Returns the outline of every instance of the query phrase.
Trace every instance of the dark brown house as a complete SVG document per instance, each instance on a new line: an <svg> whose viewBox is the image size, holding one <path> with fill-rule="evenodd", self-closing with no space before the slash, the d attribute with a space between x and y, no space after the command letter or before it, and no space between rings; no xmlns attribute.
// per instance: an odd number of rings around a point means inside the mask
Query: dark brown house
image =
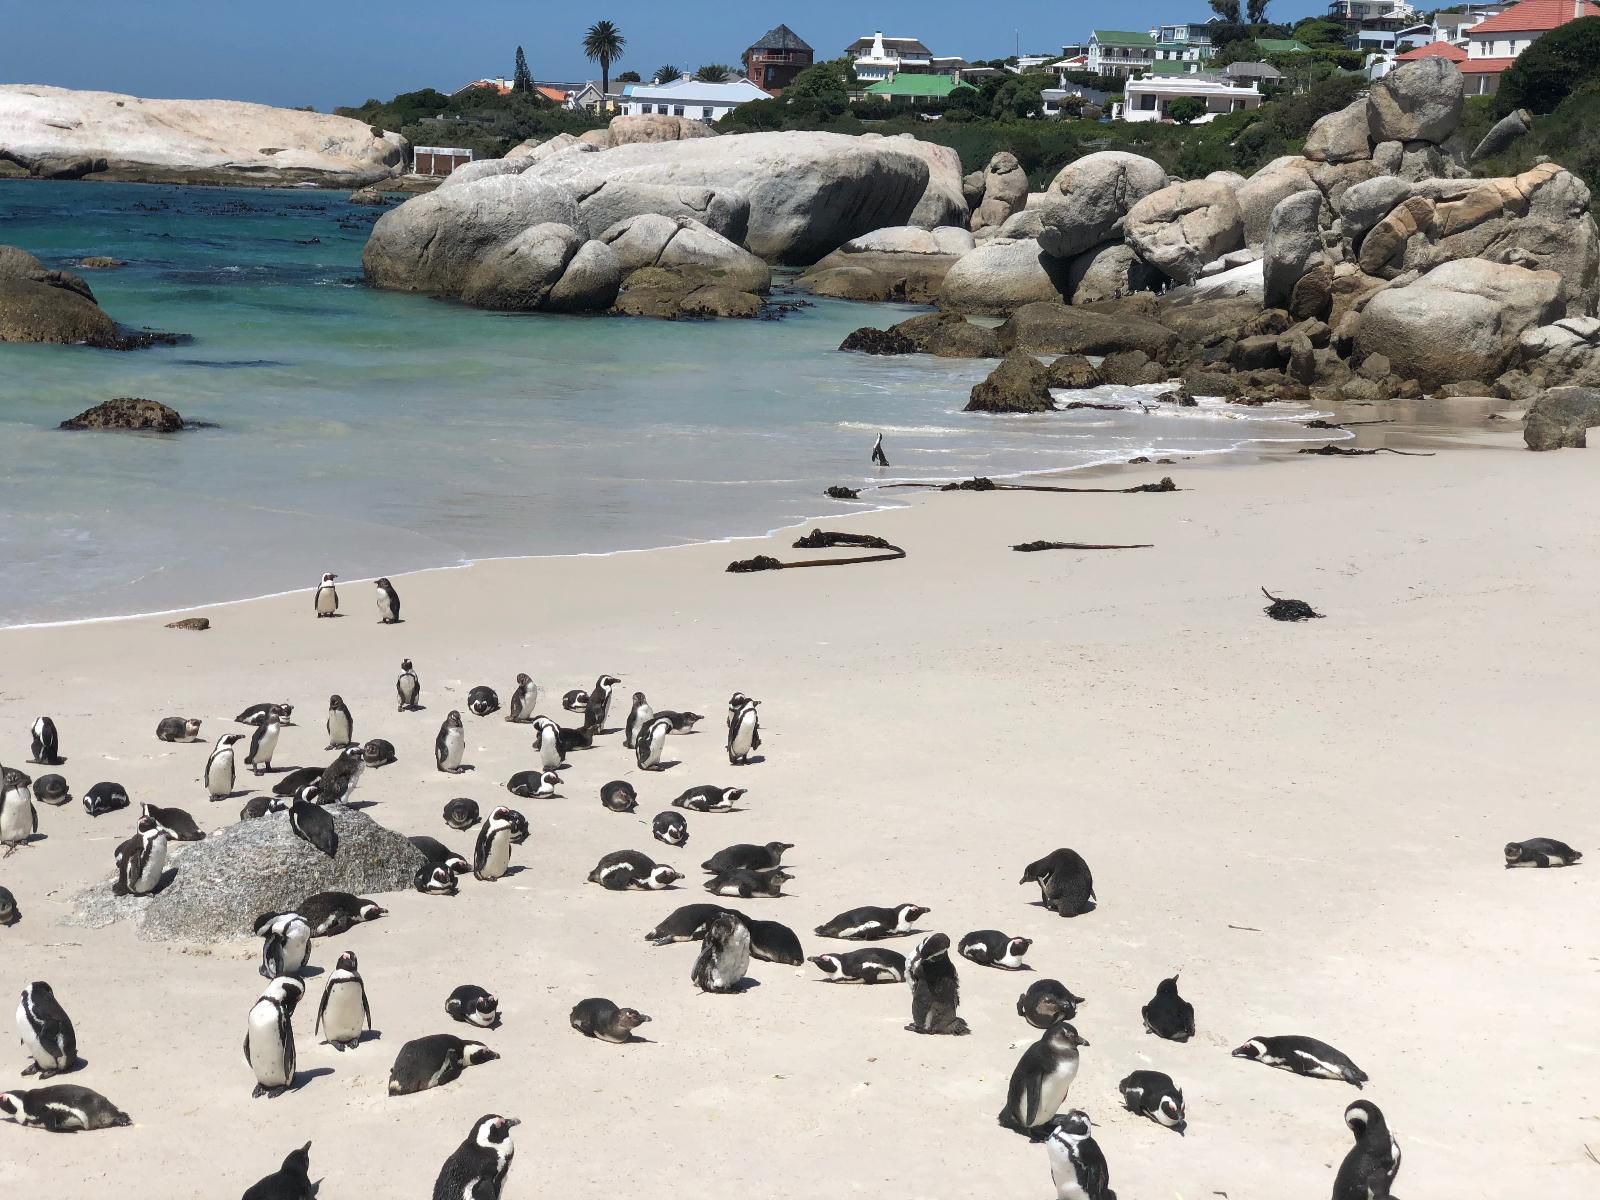
<svg viewBox="0 0 1600 1200"><path fill-rule="evenodd" d="M814 64L814 50L785 24L779 24L746 50L743 61L747 80L775 96L789 85L800 72Z"/></svg>

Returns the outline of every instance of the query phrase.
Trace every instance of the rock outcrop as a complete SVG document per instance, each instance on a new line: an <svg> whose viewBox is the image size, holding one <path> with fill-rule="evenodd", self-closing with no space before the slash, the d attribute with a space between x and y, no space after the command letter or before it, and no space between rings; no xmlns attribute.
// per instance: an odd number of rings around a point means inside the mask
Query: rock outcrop
<svg viewBox="0 0 1600 1200"><path fill-rule="evenodd" d="M1543 392L1530 404L1525 414L1524 437L1527 449L1541 451L1563 448L1585 448L1587 429L1600 424L1600 389L1590 387L1558 386Z"/></svg>
<svg viewBox="0 0 1600 1200"><path fill-rule="evenodd" d="M1047 202L1040 209L1044 228L1039 237L1039 246L1048 254L1061 259L1070 258L1122 236L1124 218L1141 199L1167 186L1165 170L1152 160L1124 152L1106 151L1084 156L1063 168L1051 183Z"/></svg>
<svg viewBox="0 0 1600 1200"><path fill-rule="evenodd" d="M80 91L37 85L0 85L0 156L42 176L84 176L149 182L279 186L311 181L328 187L355 188L400 173L407 145L402 138L348 118L233 101L148 99L106 92Z"/></svg>
<svg viewBox="0 0 1600 1200"><path fill-rule="evenodd" d="M704 122L690 118L659 114L642 115L620 115L612 118L608 126L607 149L633 144L649 144L700 139L718 136L716 131Z"/></svg>
<svg viewBox="0 0 1600 1200"><path fill-rule="evenodd" d="M909 134L899 134L887 139L891 148L916 155L924 161L929 171L928 183L921 198L906 220L908 225L927 230L957 225L965 227L968 221L969 207L965 199L959 154L952 148L918 139ZM868 140L877 139L881 135L867 134L862 136Z"/></svg>
<svg viewBox="0 0 1600 1200"><path fill-rule="evenodd" d="M1173 331L1158 323L1122 312L1109 313L1048 303L1033 303L1017 309L997 330L1000 346L1007 354L1017 349L1032 354L1108 355L1119 351L1139 350L1158 362L1176 348L1179 338Z"/></svg>
<svg viewBox="0 0 1600 1200"><path fill-rule="evenodd" d="M1027 174L1014 155L1007 151L1000 151L993 156L985 168L983 199L971 216L970 227L974 232L989 226L1001 226L1014 214L1024 209L1029 190Z"/></svg>
<svg viewBox="0 0 1600 1200"><path fill-rule="evenodd" d="M623 220L604 231L598 240L610 248L624 277L644 268L663 268L698 286L714 285L742 292L765 294L771 289L771 270L764 261L698 222L685 217L671 218L655 214L643 214Z"/></svg>
<svg viewBox="0 0 1600 1200"><path fill-rule="evenodd" d="M1030 354L1018 351L1007 354L987 378L972 388L969 401L964 410L971 412L1021 413L1052 411L1056 406L1049 393L1049 370Z"/></svg>
<svg viewBox="0 0 1600 1200"><path fill-rule="evenodd" d="M653 214L671 218L687 218L742 246L748 233L750 213L749 202L742 194L725 188L648 184L610 180L580 196L579 209L588 230L596 236L620 222L639 215Z"/></svg>
<svg viewBox="0 0 1600 1200"><path fill-rule="evenodd" d="M1285 197L1317 186L1310 173L1308 160L1299 156L1286 156L1274 160L1259 170L1235 190L1235 198L1241 212L1245 240L1248 245L1259 246L1264 242L1273 209Z"/></svg>
<svg viewBox="0 0 1600 1200"><path fill-rule="evenodd" d="M992 239L961 257L949 268L937 297L938 306L952 312L1003 316L1020 307L1039 301L1063 303L1069 287L1067 265L1057 258L1042 252L1037 240Z"/></svg>
<svg viewBox="0 0 1600 1200"><path fill-rule="evenodd" d="M1174 184L1142 197L1125 216L1125 239L1140 258L1179 284L1192 282L1207 263L1244 245L1242 218L1232 189L1225 184L1201 180Z"/></svg>
<svg viewBox="0 0 1600 1200"><path fill-rule="evenodd" d="M975 247L972 235L962 227L944 227L929 231L911 225L880 230L852 240L820 260L802 275L800 282L818 294L844 299L871 301L901 300L920 303L933 301L953 263Z"/></svg>
<svg viewBox="0 0 1600 1200"><path fill-rule="evenodd" d="M179 432L185 428L185 422L178 412L166 405L147 399L128 397L117 397L94 406L60 423L59 428L65 430L117 430L164 433Z"/></svg>
<svg viewBox="0 0 1600 1200"><path fill-rule="evenodd" d="M177 342L176 335L124 330L100 308L89 285L73 272L47 268L35 257L15 247L0 245L0 343L82 344L98 348L128 350L155 344Z"/></svg>
<svg viewBox="0 0 1600 1200"><path fill-rule="evenodd" d="M1403 143L1424 142L1436 144L1445 142L1459 125L1464 109L1464 83L1459 67L1440 57L1426 57L1405 64L1385 76L1372 88L1368 98L1369 134L1374 143L1397 141Z"/></svg>

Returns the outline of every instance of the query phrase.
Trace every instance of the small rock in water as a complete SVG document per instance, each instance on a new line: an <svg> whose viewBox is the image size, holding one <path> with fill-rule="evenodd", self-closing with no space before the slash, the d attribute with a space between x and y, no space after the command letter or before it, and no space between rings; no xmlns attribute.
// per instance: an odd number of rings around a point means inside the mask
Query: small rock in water
<svg viewBox="0 0 1600 1200"><path fill-rule="evenodd" d="M1271 619L1292 622L1323 617L1323 615L1313 610L1309 604L1301 600L1295 599L1276 598L1263 587L1261 592L1272 602L1263 610Z"/></svg>
<svg viewBox="0 0 1600 1200"><path fill-rule="evenodd" d="M80 269L103 270L115 269L126 265L125 261L107 256L89 256L79 260L78 265Z"/></svg>
<svg viewBox="0 0 1600 1200"><path fill-rule="evenodd" d="M185 426L183 418L174 409L155 401L131 397L118 397L92 407L71 418L60 423L59 428L65 430L125 430L169 433L181 431Z"/></svg>
<svg viewBox="0 0 1600 1200"><path fill-rule="evenodd" d="M859 490L836 485L826 489L825 494L828 498L843 500L853 500L859 498Z"/></svg>
<svg viewBox="0 0 1600 1200"><path fill-rule="evenodd" d="M851 332L838 347L841 351L880 355L895 355L915 353L919 347L909 337L894 330L883 330L871 327L864 327Z"/></svg>

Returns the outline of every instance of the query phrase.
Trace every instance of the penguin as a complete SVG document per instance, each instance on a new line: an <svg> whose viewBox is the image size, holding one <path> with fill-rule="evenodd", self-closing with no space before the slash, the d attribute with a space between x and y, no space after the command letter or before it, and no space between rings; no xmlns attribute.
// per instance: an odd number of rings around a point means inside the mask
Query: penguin
<svg viewBox="0 0 1600 1200"><path fill-rule="evenodd" d="M560 754L564 756L575 750L593 749L594 733L582 728L558 727L556 729L556 745Z"/></svg>
<svg viewBox="0 0 1600 1200"><path fill-rule="evenodd" d="M361 747L348 746L322 772L317 780L318 795L317 802L323 805L349 803L366 767Z"/></svg>
<svg viewBox="0 0 1600 1200"><path fill-rule="evenodd" d="M596 997L583 1000L572 1008L569 1017L571 1027L588 1038L619 1044L640 1040L632 1031L639 1026L650 1021L650 1017L632 1008L618 1006L608 999Z"/></svg>
<svg viewBox="0 0 1600 1200"><path fill-rule="evenodd" d="M18 847L27 845L38 829L37 812L33 804L29 777L0 765L0 843L6 847L3 857L10 857Z"/></svg>
<svg viewBox="0 0 1600 1200"><path fill-rule="evenodd" d="M279 914L264 914L257 918L253 928L254 933L263 939L262 957L258 972L269 981L284 976L299 977L309 960L312 929L306 918L295 912Z"/></svg>
<svg viewBox="0 0 1600 1200"><path fill-rule="evenodd" d="M338 595L334 582L338 576L332 573L324 573L314 595L314 613L319 618L336 617L339 604Z"/></svg>
<svg viewBox="0 0 1600 1200"><path fill-rule="evenodd" d="M96 817L130 807L131 801L126 790L121 784L108 781L95 783L82 797L83 807L90 817Z"/></svg>
<svg viewBox="0 0 1600 1200"><path fill-rule="evenodd" d="M64 761L59 755L59 740L57 728L52 718L42 715L32 725L31 736L32 762L42 765L59 765Z"/></svg>
<svg viewBox="0 0 1600 1200"><path fill-rule="evenodd" d="M1194 1013L1193 1006L1178 994L1178 975L1160 981L1152 1000L1141 1008L1145 1030L1159 1037L1178 1042L1187 1042L1195 1033Z"/></svg>
<svg viewBox="0 0 1600 1200"><path fill-rule="evenodd" d="M1020 884L1037 883L1040 888L1043 906L1063 917L1078 916L1093 910L1097 905L1091 873L1087 864L1078 852L1065 848L1061 848L1026 866Z"/></svg>
<svg viewBox="0 0 1600 1200"><path fill-rule="evenodd" d="M292 832L314 849L332 858L336 856L339 843L339 837L332 817L326 809L318 805L296 799L290 800L279 798L273 801L272 811L287 812Z"/></svg>
<svg viewBox="0 0 1600 1200"><path fill-rule="evenodd" d="M533 749L539 754L541 767L545 770L556 770L565 766L561 744L560 729L556 722L547 717L539 716L533 719L534 734Z"/></svg>
<svg viewBox="0 0 1600 1200"><path fill-rule="evenodd" d="M683 847L689 839L689 832L686 820L682 815L669 810L657 814L652 820L652 835L656 840L668 845L676 847Z"/></svg>
<svg viewBox="0 0 1600 1200"><path fill-rule="evenodd" d="M1160 1125L1173 1130L1181 1136L1187 1131L1183 1094L1168 1074L1151 1070L1139 1070L1133 1072L1120 1081L1118 1086L1127 1110L1146 1117Z"/></svg>
<svg viewBox="0 0 1600 1200"><path fill-rule="evenodd" d="M1048 1029L1058 1020L1074 1020L1078 1006L1084 1003L1084 998L1073 995L1063 984L1053 979L1042 979L1035 982L1017 999L1017 1013L1036 1029Z"/></svg>
<svg viewBox="0 0 1600 1200"><path fill-rule="evenodd" d="M154 819L142 815L137 823L135 835L117 846L114 855L118 876L112 887L113 895L152 895L160 882L167 860L168 836Z"/></svg>
<svg viewBox="0 0 1600 1200"><path fill-rule="evenodd" d="M632 705L624 726L624 747L630 749L635 749L638 737L656 714L642 691L635 691L632 697Z"/></svg>
<svg viewBox="0 0 1600 1200"><path fill-rule="evenodd" d="M713 873L719 873L742 870L755 871L769 870L780 866L784 852L793 848L794 843L770 842L764 845L738 844L726 847L701 864L703 870Z"/></svg>
<svg viewBox="0 0 1600 1200"><path fill-rule="evenodd" d="M473 866L473 877L483 881L497 880L506 874L509 866L512 842L513 826L510 809L502 807L495 809L480 831L476 842Z"/></svg>
<svg viewBox="0 0 1600 1200"><path fill-rule="evenodd" d="M792 929L776 921L749 919L740 914L734 914L740 916L750 933L752 956L759 960L784 965L798 966L806 961L799 938Z"/></svg>
<svg viewBox="0 0 1600 1200"><path fill-rule="evenodd" d="M297 909L310 926L313 937L329 937L344 933L356 924L373 921L385 915L389 912L372 900L344 892L325 891L316 893L302 901Z"/></svg>
<svg viewBox="0 0 1600 1200"><path fill-rule="evenodd" d="M264 721L269 709L276 708L280 716L280 723L284 725L292 724L293 705L286 702L262 702L250 706L236 716L235 723L247 725L258 725Z"/></svg>
<svg viewBox="0 0 1600 1200"><path fill-rule="evenodd" d="M444 1012L456 1021L487 1029L497 1028L501 1022L497 998L485 989L476 985L466 984L455 988L447 999Z"/></svg>
<svg viewBox="0 0 1600 1200"><path fill-rule="evenodd" d="M663 718L651 720L642 730L635 744L637 765L641 770L652 771L664 769L661 764L667 737L671 731L671 722Z"/></svg>
<svg viewBox="0 0 1600 1200"><path fill-rule="evenodd" d="M534 715L538 692L537 686L527 673L519 673L516 678L516 687L509 700L505 718L506 722L521 723L530 721Z"/></svg>
<svg viewBox="0 0 1600 1200"><path fill-rule="evenodd" d="M724 912L729 912L744 921L743 914L716 904L704 903L695 903L678 907L653 929L644 935L645 940L657 947L675 943L701 940L707 927L714 918Z"/></svg>
<svg viewBox="0 0 1600 1200"><path fill-rule="evenodd" d="M517 1118L488 1114L477 1120L466 1138L444 1163L436 1179L431 1200L498 1200L514 1154L510 1129L520 1123Z"/></svg>
<svg viewBox="0 0 1600 1200"><path fill-rule="evenodd" d="M721 912L709 922L702 939L702 945L691 972L691 981L703 991L710 993L730 993L738 991L750 964L750 934L743 921L732 913Z"/></svg>
<svg viewBox="0 0 1600 1200"><path fill-rule="evenodd" d="M592 734L602 732L604 724L609 714L609 708L613 687L621 682L620 678L610 674L601 674L588 693L584 707L584 719L583 729Z"/></svg>
<svg viewBox="0 0 1600 1200"><path fill-rule="evenodd" d="M977 964L1007 970L1032 970L1021 960L1033 943L1031 939L1019 937L1010 937L997 930L979 930L966 934L957 945L961 956Z"/></svg>
<svg viewBox="0 0 1600 1200"><path fill-rule="evenodd" d="M170 841L179 842L195 842L204 840L205 834L199 829L192 816L182 809L156 806L143 801L140 806L142 816L151 820L164 832Z"/></svg>
<svg viewBox="0 0 1600 1200"><path fill-rule="evenodd" d="M275 798L269 795L256 795L247 800L240 810L240 821L262 818L274 809ZM315 792L315 785L309 785L306 791Z"/></svg>
<svg viewBox="0 0 1600 1200"><path fill-rule="evenodd" d="M552 771L522 771L513 774L506 784L507 790L520 798L546 798L556 796L556 789L561 783L560 776Z"/></svg>
<svg viewBox="0 0 1600 1200"><path fill-rule="evenodd" d="M361 747L361 757L364 765L379 767L389 765L395 762L397 757L394 745L386 739L374 738L363 743Z"/></svg>
<svg viewBox="0 0 1600 1200"><path fill-rule="evenodd" d="M87 1088L69 1084L57 1084L41 1088L0 1092L0 1111L23 1125L37 1125L49 1132L68 1133L132 1125L131 1118L103 1096Z"/></svg>
<svg viewBox="0 0 1600 1200"><path fill-rule="evenodd" d="M1109 1170L1103 1153L1092 1135L1093 1124L1085 1112L1075 1109L1060 1117L1052 1124L1046 1142L1053 1183L1057 1189L1057 1200L1116 1200L1116 1193L1109 1187Z"/></svg>
<svg viewBox="0 0 1600 1200"><path fill-rule="evenodd" d="M13 893L8 889L0 886L0 927L9 927L17 924L21 917L20 911Z"/></svg>
<svg viewBox="0 0 1600 1200"><path fill-rule="evenodd" d="M907 977L912 989L912 1021L905 1028L910 1031L922 1034L966 1035L971 1032L966 1022L957 1015L959 1000L959 984L957 972L949 954L950 946L948 935L936 933L923 939L910 959L907 970Z"/></svg>
<svg viewBox="0 0 1600 1200"><path fill-rule="evenodd" d="M1504 848L1505 864L1507 868L1546 868L1572 865L1582 859L1582 852L1575 850L1562 841L1545 838L1535 838L1520 842L1508 842Z"/></svg>
<svg viewBox="0 0 1600 1200"><path fill-rule="evenodd" d="M1332 1200L1390 1200L1392 1184L1401 1166L1401 1152L1380 1109L1368 1100L1357 1100L1346 1107L1344 1122L1354 1135L1355 1143L1344 1158L1335 1179Z"/></svg>
<svg viewBox="0 0 1600 1200"><path fill-rule="evenodd" d="M387 577L375 579L375 601L380 624L387 625L401 623L400 612L401 608L400 599L397 592Z"/></svg>
<svg viewBox="0 0 1600 1200"><path fill-rule="evenodd" d="M440 728L435 740L435 756L437 770L444 773L459 774L472 768L462 763L464 748L464 733L460 711L451 710Z"/></svg>
<svg viewBox="0 0 1600 1200"><path fill-rule="evenodd" d="M24 989L16 1012L16 1026L23 1048L33 1061L20 1073L24 1076L37 1075L41 1080L73 1070L77 1062L77 1044L73 1024L46 981L34 981Z"/></svg>
<svg viewBox="0 0 1600 1200"><path fill-rule="evenodd" d="M471 828L481 820L479 808L476 802L468 798L455 798L446 803L443 810L443 818L446 824L455 829L464 831Z"/></svg>
<svg viewBox="0 0 1600 1200"><path fill-rule="evenodd" d="M1370 1078L1345 1055L1333 1047L1316 1039L1300 1035L1256 1036L1231 1052L1232 1057L1254 1060L1275 1068L1309 1077L1343 1081L1360 1089Z"/></svg>
<svg viewBox="0 0 1600 1200"><path fill-rule="evenodd" d="M290 770L271 785L271 791L273 795L292 797L308 784L319 783L326 769L322 767L298 767Z"/></svg>
<svg viewBox="0 0 1600 1200"><path fill-rule="evenodd" d="M234 744L244 739L242 734L226 734L221 736L207 760L203 774L208 795L213 802L233 795L235 779L235 757Z"/></svg>
<svg viewBox="0 0 1600 1200"><path fill-rule="evenodd" d="M246 1190L241 1200L315 1200L316 1190L309 1177L309 1153L312 1143L308 1142L305 1146L290 1152L285 1158L277 1171L263 1178Z"/></svg>
<svg viewBox="0 0 1600 1200"><path fill-rule="evenodd" d="M908 963L902 954L888 949L874 947L855 951L835 952L810 957L807 961L813 963L826 977L825 981L835 983L857 981L866 985L905 982Z"/></svg>
<svg viewBox="0 0 1600 1200"><path fill-rule="evenodd" d="M330 976L321 997L314 1027L314 1034L320 1031L324 1034L324 1041L340 1051L358 1044L363 1030L372 1028L370 1006L359 970L357 955L347 950L339 955L334 972Z"/></svg>
<svg viewBox="0 0 1600 1200"><path fill-rule="evenodd" d="M886 468L890 465L886 457L883 447L883 435L879 432L871 453L871 462L874 466Z"/></svg>
<svg viewBox="0 0 1600 1200"><path fill-rule="evenodd" d="M326 725L329 737L329 742L326 748L330 750L342 749L353 744L353 718L341 695L334 694L329 699Z"/></svg>
<svg viewBox="0 0 1600 1200"><path fill-rule="evenodd" d="M499 698L493 688L485 685L478 685L471 689L468 696L467 709L477 717L485 717L498 710L500 706Z"/></svg>
<svg viewBox="0 0 1600 1200"><path fill-rule="evenodd" d="M731 733L733 727L739 711L749 698L744 693L735 691L730 698L728 705L726 723L727 729Z"/></svg>
<svg viewBox="0 0 1600 1200"><path fill-rule="evenodd" d="M736 787L724 788L713 785L700 785L688 789L670 802L674 807L703 812L726 812L735 811L734 806L746 794L748 789Z"/></svg>
<svg viewBox="0 0 1600 1200"><path fill-rule="evenodd" d="M396 687L398 698L398 712L417 711L420 697L420 681L414 670L412 660L405 658L401 664L401 672L396 681Z"/></svg>
<svg viewBox="0 0 1600 1200"><path fill-rule="evenodd" d="M581 690L572 690L565 693L562 700L562 708L570 712L581 713L586 711L589 699L589 692Z"/></svg>
<svg viewBox="0 0 1600 1200"><path fill-rule="evenodd" d="M655 715L672 721L673 732L682 733L692 732L695 724L699 721L705 719L703 715L691 711L657 710Z"/></svg>
<svg viewBox="0 0 1600 1200"><path fill-rule="evenodd" d="M443 866L451 873L458 876L471 872L471 865L465 858L451 850L437 839L423 835L416 835L406 839L422 854L429 865Z"/></svg>
<svg viewBox="0 0 1600 1200"><path fill-rule="evenodd" d="M410 1040L400 1048L390 1072L388 1090L390 1096L407 1095L445 1085L460 1077L466 1068L497 1060L500 1056L484 1043L460 1038L450 1034L434 1034Z"/></svg>
<svg viewBox="0 0 1600 1200"><path fill-rule="evenodd" d="M630 813L636 810L638 803L636 790L630 783L620 780L613 780L603 785L600 792L601 805L611 811L622 813Z"/></svg>
<svg viewBox="0 0 1600 1200"><path fill-rule="evenodd" d="M915 932L915 923L930 912L930 908L909 904L902 904L892 908L864 907L853 909L839 914L814 930L819 936L855 940L875 940L887 937L908 935Z"/></svg>
<svg viewBox="0 0 1600 1200"><path fill-rule="evenodd" d="M169 743L183 741L191 742L199 740L200 730L202 724L201 720L176 717L164 717L158 723L156 734L158 740Z"/></svg>
<svg viewBox="0 0 1600 1200"><path fill-rule="evenodd" d="M456 875L445 865L437 863L425 863L417 869L413 877L413 889L422 894L440 896L455 896L460 893Z"/></svg>
<svg viewBox="0 0 1600 1200"><path fill-rule="evenodd" d="M257 1080L251 1098L277 1098L294 1085L296 1070L296 1051L292 1023L293 1011L304 993L304 984L297 978L285 976L272 980L252 1007L247 1018L247 1030L244 1042L244 1055Z"/></svg>
<svg viewBox="0 0 1600 1200"><path fill-rule="evenodd" d="M729 729L727 745L728 758L731 765L748 765L750 754L761 747L757 709L759 701L746 699L735 715Z"/></svg>
<svg viewBox="0 0 1600 1200"><path fill-rule="evenodd" d="M255 775L260 776L270 771L272 758L279 738L281 714L275 709L269 709L264 721L257 726L251 740L245 761L247 765L251 766Z"/></svg>
<svg viewBox="0 0 1600 1200"><path fill-rule="evenodd" d="M605 854L587 876L587 881L599 884L608 890L662 890L682 878L678 872L669 866L655 863L650 857L638 851L622 850Z"/></svg>
<svg viewBox="0 0 1600 1200"><path fill-rule="evenodd" d="M1054 1024L1024 1051L1011 1075L1006 1103L997 1119L1001 1126L1041 1141L1047 1135L1049 1124L1065 1101L1080 1066L1079 1047L1088 1045L1071 1023L1063 1020Z"/></svg>
<svg viewBox="0 0 1600 1200"><path fill-rule="evenodd" d="M736 896L747 899L758 897L783 897L782 885L794 877L779 867L766 871L735 870L716 873L703 884L705 890L719 896Z"/></svg>
<svg viewBox="0 0 1600 1200"><path fill-rule="evenodd" d="M34 781L32 787L35 802L57 807L69 804L72 798L69 785L63 776L53 773L41 776Z"/></svg>

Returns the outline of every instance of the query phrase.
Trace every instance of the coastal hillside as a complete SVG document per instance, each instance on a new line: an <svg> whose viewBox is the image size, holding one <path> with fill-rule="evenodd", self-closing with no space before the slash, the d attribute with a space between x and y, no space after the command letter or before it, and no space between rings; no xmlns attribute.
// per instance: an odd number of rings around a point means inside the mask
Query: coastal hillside
<svg viewBox="0 0 1600 1200"><path fill-rule="evenodd" d="M275 186L312 182L327 186L361 186L396 175L404 165L405 139L349 118L234 101L148 99L119 94L20 84L0 86L0 159L42 178L91 178L145 182Z"/></svg>

